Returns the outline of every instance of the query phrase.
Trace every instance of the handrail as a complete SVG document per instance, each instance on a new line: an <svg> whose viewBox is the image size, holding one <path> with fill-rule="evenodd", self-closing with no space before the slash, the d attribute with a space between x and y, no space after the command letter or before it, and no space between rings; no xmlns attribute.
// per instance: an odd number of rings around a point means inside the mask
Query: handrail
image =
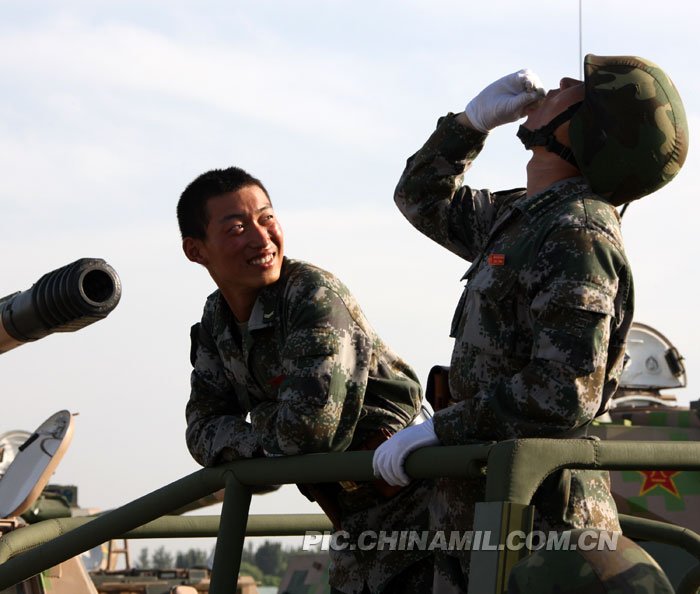
<svg viewBox="0 0 700 594"><path fill-rule="evenodd" d="M209 594L221 594L234 590L248 517L251 487L259 485L347 480L364 481L372 479L372 451L319 454L235 461L213 468L200 470L121 507L97 517L41 545L10 558L0 565L0 590L8 587L106 541L145 525L221 488L226 487ZM656 442L647 445L639 442L605 442L595 439L560 440L556 439L522 439L493 443L423 448L410 455L406 464L406 472L414 478L471 477L483 474L484 463L488 464L486 500L528 505L538 485L552 472L560 468L601 469L651 469L700 470L700 443Z"/></svg>
<svg viewBox="0 0 700 594"><path fill-rule="evenodd" d="M630 538L667 544L682 548L700 560L700 535L690 529L665 522L623 514L618 514L623 533Z"/></svg>
<svg viewBox="0 0 700 594"><path fill-rule="evenodd" d="M228 584L220 591L231 591L231 580L224 577L232 575L234 589L240 552L236 555L235 541L242 545L249 506L245 490L236 486L255 486L304 482L328 482L342 480L364 481L373 479L371 451L349 452L241 460L215 467L202 469L114 510L101 515L43 544L10 558L0 565L0 590L6 588L120 535L170 513L228 485L224 501L221 521L223 528L218 535L210 593L215 593L222 579ZM486 460L491 444L439 448L440 457L436 460L434 447L416 452L408 469L415 477L430 478L441 476L475 476L481 472L479 464ZM233 530L238 525L239 531Z"/></svg>
<svg viewBox="0 0 700 594"><path fill-rule="evenodd" d="M630 470L700 470L700 442L659 441L649 442L623 441L603 441L598 438L570 439L555 439L533 438L503 441L494 446L488 461L489 466L497 465L503 472L491 472L487 473L486 501L507 501L524 504L529 503L537 488L550 473L562 468L581 469Z"/></svg>
<svg viewBox="0 0 700 594"><path fill-rule="evenodd" d="M216 537L220 526L220 515L197 515L185 516L163 516L134 529L115 536L114 539L186 538ZM9 559L92 521L99 516L84 516L82 517L54 518L36 523L8 533L0 537L0 565ZM286 536L303 534L306 530L320 532L332 530L332 524L325 514L308 514L257 514L249 516L246 536Z"/></svg>

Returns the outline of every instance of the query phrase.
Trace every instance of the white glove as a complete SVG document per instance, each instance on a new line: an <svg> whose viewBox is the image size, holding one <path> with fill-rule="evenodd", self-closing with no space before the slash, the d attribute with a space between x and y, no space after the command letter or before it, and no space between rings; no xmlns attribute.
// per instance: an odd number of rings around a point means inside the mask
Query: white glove
<svg viewBox="0 0 700 594"><path fill-rule="evenodd" d="M384 479L388 484L405 486L409 484L411 479L404 470L404 463L409 454L418 448L440 444L433 427L433 420L429 419L421 424L407 427L398 432L376 449L373 458L373 469L375 477Z"/></svg>
<svg viewBox="0 0 700 594"><path fill-rule="evenodd" d="M500 125L513 122L524 116L525 107L541 98L546 94L539 77L529 69L523 69L512 74L505 76L488 86L469 102L465 109L465 113L475 129L485 133Z"/></svg>

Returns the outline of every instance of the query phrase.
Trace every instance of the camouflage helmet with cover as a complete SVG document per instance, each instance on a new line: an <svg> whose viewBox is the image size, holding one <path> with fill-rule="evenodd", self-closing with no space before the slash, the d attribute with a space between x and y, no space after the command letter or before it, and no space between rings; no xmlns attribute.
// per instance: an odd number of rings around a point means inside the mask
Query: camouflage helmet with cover
<svg viewBox="0 0 700 594"><path fill-rule="evenodd" d="M594 548L585 551L582 546L576 549L538 550L517 563L511 570L507 590L507 594L553 594L564 592L571 594L672 594L674 589L663 571L649 554L630 539L618 534L617 541L601 538L602 533L610 537L613 533L588 529L578 529L570 532L570 543L586 543ZM616 543L614 547L598 546L612 542Z"/></svg>
<svg viewBox="0 0 700 594"><path fill-rule="evenodd" d="M571 106L542 127L532 131L521 125L517 135L528 149L534 146L544 146L578 168L587 180L592 190L617 206L654 192L673 179L684 163L688 149L688 127L684 108L676 87L664 72L652 62L635 56L596 56L588 53L584 61L584 100ZM555 138L556 129L569 120L570 149Z"/></svg>
<svg viewBox="0 0 700 594"><path fill-rule="evenodd" d="M616 205L640 198L657 190L673 179L684 163L688 149L688 127L685 111L676 87L662 69L650 61L634 56L611 56L605 57L588 54L584 61L585 101L572 117L569 132L570 142L578 167L594 191Z"/></svg>

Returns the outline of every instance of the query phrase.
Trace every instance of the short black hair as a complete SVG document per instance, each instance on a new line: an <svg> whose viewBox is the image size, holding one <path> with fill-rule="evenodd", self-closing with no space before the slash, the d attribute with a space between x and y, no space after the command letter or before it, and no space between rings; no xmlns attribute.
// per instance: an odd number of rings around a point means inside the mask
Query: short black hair
<svg viewBox="0 0 700 594"><path fill-rule="evenodd" d="M257 185L269 199L269 194L261 181L239 167L230 167L225 169L215 169L202 174L189 184L181 195L177 205L177 215L179 227L182 238L189 237L197 239L205 239L209 217L207 207L207 201L211 198L230 192L235 192L246 186Z"/></svg>

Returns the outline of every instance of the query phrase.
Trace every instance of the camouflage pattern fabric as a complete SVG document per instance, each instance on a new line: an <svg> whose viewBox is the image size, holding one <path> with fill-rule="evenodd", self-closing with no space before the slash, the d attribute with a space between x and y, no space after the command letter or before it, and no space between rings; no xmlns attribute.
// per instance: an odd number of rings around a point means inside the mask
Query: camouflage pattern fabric
<svg viewBox="0 0 700 594"><path fill-rule="evenodd" d="M468 586L467 577L469 573L469 565L468 558L463 556L459 557L442 552L436 552L434 558L433 579L431 592L442 594L468 594Z"/></svg>
<svg viewBox="0 0 700 594"><path fill-rule="evenodd" d="M674 590L667 577L649 554L625 536L618 536L616 550L541 550L533 553L515 565L511 572L507 590L508 594L553 594L563 592L571 594L672 594ZM572 542L576 541L579 531L572 531Z"/></svg>
<svg viewBox="0 0 700 594"><path fill-rule="evenodd" d="M534 529L546 532L569 530L572 526L605 527L609 530L621 532L617 516L616 507L610 493L609 473L602 471L567 470L551 475L537 491L531 503L536 507ZM485 500L485 481L480 479L456 479L444 478L437 481L435 490L429 505L431 529L460 530L470 529L474 525L475 502ZM435 551L434 591L443 594L467 594L465 575L469 574L470 550L458 551Z"/></svg>
<svg viewBox="0 0 700 594"><path fill-rule="evenodd" d="M585 101L572 118L569 133L572 147L578 166L593 190L617 205L640 198L657 190L674 178L684 163L688 152L689 134L686 114L678 91L664 71L651 61L634 56L596 56L589 53L584 59L585 82Z"/></svg>
<svg viewBox="0 0 700 594"><path fill-rule="evenodd" d="M522 437L565 437L582 428L603 411L617 387L622 368L626 335L632 322L633 300L632 276L624 252L617 213L613 206L592 192L583 178L568 179L530 197L522 189L495 193L462 186L463 173L482 149L486 135L463 127L449 114L421 149L409 159L395 193L395 202L410 222L423 233L472 264L463 277L468 282L454 316L451 333L455 340L448 383L455 404L434 414L434 429L443 445L459 445L473 439L498 440ZM577 471L557 472L540 489L537 502L540 506L537 529L596 528L619 531L615 505L610 494L607 472ZM431 508L435 528L466 529L472 526L474 502L481 497L483 482L441 479Z"/></svg>
<svg viewBox="0 0 700 594"><path fill-rule="evenodd" d="M414 530L422 533L429 525L428 504L434 487L429 481L415 481L388 500L376 499L373 506L354 512L347 509L342 518L342 529L349 534L347 541L356 550L352 552L331 550L330 584L338 591L355 594L359 592L390 594L423 594L430 591L433 572L433 552L416 548L401 550L389 550L390 544L383 545L383 550L376 549L362 550L362 532L370 530L372 535L383 534L390 538L393 532L397 540L400 536L399 531Z"/></svg>
<svg viewBox="0 0 700 594"><path fill-rule="evenodd" d="M428 557L421 560L415 563L393 579L381 590L382 594L425 594L431 592L441 592L441 590L431 590L432 559ZM332 587L329 594L340 594L344 591ZM366 587L361 594L368 594L372 591Z"/></svg>
<svg viewBox="0 0 700 594"><path fill-rule="evenodd" d="M395 432L407 425L419 411L422 397L420 385L412 369L375 334L349 290L331 274L304 262L285 259L279 281L261 290L247 324L238 325L218 289L207 299L201 323L192 327L192 392L186 408L186 442L193 457L205 467L241 458L268 455L288 455L355 449L382 427ZM343 528L353 534L369 529L419 530L427 528L427 506L430 490L427 482L419 482L388 500L378 497L359 500L367 489L343 496ZM332 552L331 585L348 594L360 592L366 584L372 592L378 592L385 583L428 553L384 550L363 556L346 551Z"/></svg>

